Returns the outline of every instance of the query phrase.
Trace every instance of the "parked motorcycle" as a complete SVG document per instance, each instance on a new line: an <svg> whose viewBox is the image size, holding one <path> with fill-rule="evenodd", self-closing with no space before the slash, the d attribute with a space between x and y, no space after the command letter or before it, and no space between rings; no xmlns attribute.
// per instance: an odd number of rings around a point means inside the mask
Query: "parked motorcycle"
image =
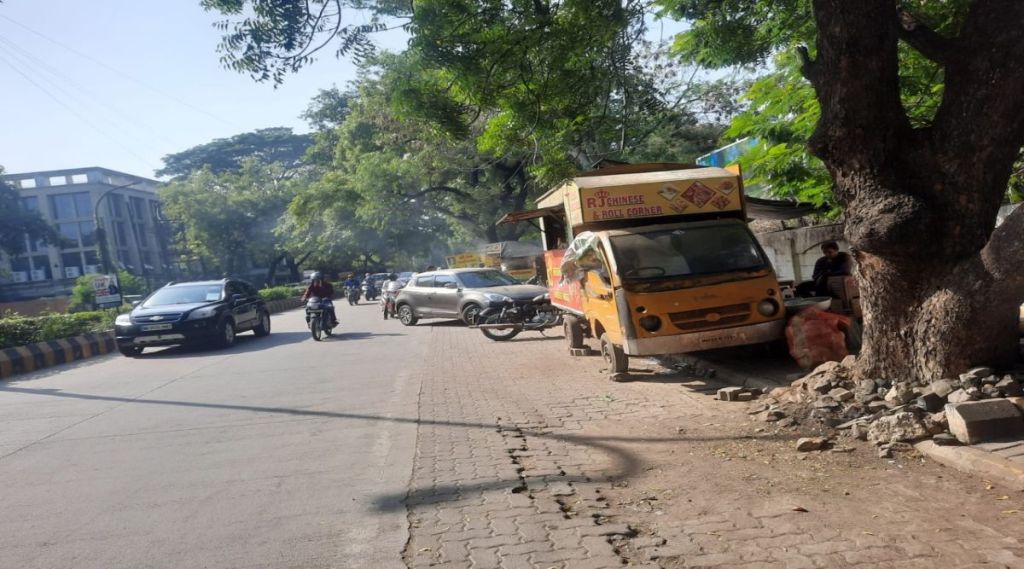
<svg viewBox="0 0 1024 569"><path fill-rule="evenodd" d="M331 310L333 303L330 299L313 297L307 301L306 306L305 313L307 324L315 341L320 341L323 336L331 336L334 325L331 315Z"/></svg>
<svg viewBox="0 0 1024 569"><path fill-rule="evenodd" d="M357 286L348 286L346 293L346 297L350 305L358 305L361 295L361 289Z"/></svg>
<svg viewBox="0 0 1024 569"><path fill-rule="evenodd" d="M486 337L495 341L505 341L510 340L524 331L540 331L562 325L562 315L560 311L551 305L549 295L545 294L529 300L509 300L497 306L492 306L481 311L477 317L477 324L472 328L478 328Z"/></svg>

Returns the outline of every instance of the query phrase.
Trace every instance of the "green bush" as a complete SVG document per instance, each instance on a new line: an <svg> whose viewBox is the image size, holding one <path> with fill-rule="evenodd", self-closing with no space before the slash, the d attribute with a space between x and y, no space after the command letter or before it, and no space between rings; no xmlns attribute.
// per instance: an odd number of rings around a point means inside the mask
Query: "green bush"
<svg viewBox="0 0 1024 569"><path fill-rule="evenodd" d="M93 311L70 314L49 314L33 317L12 316L6 315L0 319L0 349L73 336L94 332L102 332L113 328L113 323L118 311Z"/></svg>
<svg viewBox="0 0 1024 569"><path fill-rule="evenodd" d="M265 288L259 291L260 296L266 301L282 300L292 298L297 298L301 296L304 290L304 287L286 286L276 286L278 287Z"/></svg>

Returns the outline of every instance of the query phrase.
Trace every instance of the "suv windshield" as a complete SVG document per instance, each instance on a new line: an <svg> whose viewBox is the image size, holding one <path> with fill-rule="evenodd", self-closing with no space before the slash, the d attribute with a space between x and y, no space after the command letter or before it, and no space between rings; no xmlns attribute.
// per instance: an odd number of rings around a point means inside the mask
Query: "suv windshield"
<svg viewBox="0 0 1024 569"><path fill-rule="evenodd" d="M519 282L510 276L496 270L490 270L486 271L481 271L460 273L458 277L466 288L482 288L520 284Z"/></svg>
<svg viewBox="0 0 1024 569"><path fill-rule="evenodd" d="M613 237L610 240L620 274L626 279L645 279L759 270L770 267L768 261L747 228L739 224L717 225L650 232Z"/></svg>
<svg viewBox="0 0 1024 569"><path fill-rule="evenodd" d="M191 285L166 287L159 290L146 300L143 306L150 307L183 304L190 304L219 301L222 297L223 286L219 284L211 285Z"/></svg>

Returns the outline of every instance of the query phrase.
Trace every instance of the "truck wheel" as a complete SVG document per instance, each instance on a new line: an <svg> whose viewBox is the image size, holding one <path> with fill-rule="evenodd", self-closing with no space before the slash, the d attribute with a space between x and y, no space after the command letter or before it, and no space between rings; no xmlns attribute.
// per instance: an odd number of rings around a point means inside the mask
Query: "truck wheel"
<svg viewBox="0 0 1024 569"><path fill-rule="evenodd" d="M582 323L578 317L571 315L566 315L563 320L564 335L570 350L585 348Z"/></svg>
<svg viewBox="0 0 1024 569"><path fill-rule="evenodd" d="M601 349L601 353L607 365L613 380L620 381L623 379L623 375L628 371L628 357L624 352L621 346L616 345L611 342L607 334L602 334L600 339Z"/></svg>

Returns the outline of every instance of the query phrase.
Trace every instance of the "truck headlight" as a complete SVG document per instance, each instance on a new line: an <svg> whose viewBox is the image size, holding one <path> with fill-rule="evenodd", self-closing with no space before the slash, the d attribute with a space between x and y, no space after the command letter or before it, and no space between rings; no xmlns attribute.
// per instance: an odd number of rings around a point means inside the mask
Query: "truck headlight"
<svg viewBox="0 0 1024 569"><path fill-rule="evenodd" d="M204 308L200 308L193 311L188 315L187 320L191 321L204 319L212 317L216 315L216 307L206 307Z"/></svg>
<svg viewBox="0 0 1024 569"><path fill-rule="evenodd" d="M131 326L131 321L130 314L126 313L127 314L121 314L116 317L115 322L115 326Z"/></svg>
<svg viewBox="0 0 1024 569"><path fill-rule="evenodd" d="M773 299L766 299L757 304L757 309L760 314L767 317L773 316L777 314L779 310L779 303Z"/></svg>
<svg viewBox="0 0 1024 569"><path fill-rule="evenodd" d="M639 322L642 327L649 332L655 332L661 328L662 324L662 320L657 316L650 315L652 316L645 316L640 318Z"/></svg>

